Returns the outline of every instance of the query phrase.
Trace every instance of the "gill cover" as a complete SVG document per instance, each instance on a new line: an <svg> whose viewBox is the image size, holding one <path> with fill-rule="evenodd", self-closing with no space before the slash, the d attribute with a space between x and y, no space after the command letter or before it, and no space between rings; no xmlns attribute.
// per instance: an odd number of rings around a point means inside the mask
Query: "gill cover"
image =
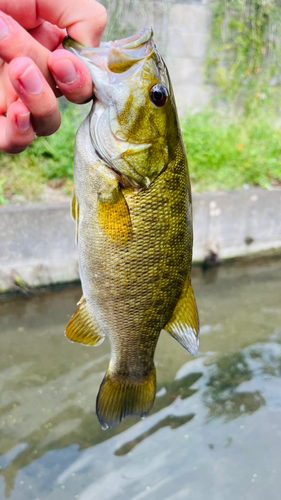
<svg viewBox="0 0 281 500"><path fill-rule="evenodd" d="M166 136L171 94L169 77L164 63L153 42L153 33L151 27L145 27L138 35L114 42L103 42L99 48L84 47L67 36L62 45L81 59L89 70L93 81L95 100L90 116L90 134L93 146L106 165L128 181L131 186L148 188L150 184L165 168L168 162L168 150Z"/></svg>

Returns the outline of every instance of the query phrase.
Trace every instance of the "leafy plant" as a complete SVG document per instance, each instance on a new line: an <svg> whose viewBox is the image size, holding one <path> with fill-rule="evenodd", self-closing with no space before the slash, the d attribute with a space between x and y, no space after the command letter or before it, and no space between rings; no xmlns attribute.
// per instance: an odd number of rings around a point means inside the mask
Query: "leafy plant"
<svg viewBox="0 0 281 500"><path fill-rule="evenodd" d="M209 52L206 65L209 81L215 83L222 93L222 95L230 101L240 97L245 107L246 112L250 112L257 104L269 102L279 105L280 97L279 76L281 65L280 33L281 29L281 0L217 0L213 8L213 14Z"/></svg>
<svg viewBox="0 0 281 500"><path fill-rule="evenodd" d="M22 155L22 159L28 158L29 162L33 165L36 165L42 169L44 177L47 179L57 179L61 178L68 179L73 179L73 159L75 139L76 132L81 118L79 110L76 106L69 106L64 110L62 112L62 125L56 134L45 138L37 138L31 145Z"/></svg>
<svg viewBox="0 0 281 500"><path fill-rule="evenodd" d="M267 117L261 115L251 114L236 120L227 118L212 110L206 110L197 114L189 116L182 122L183 137L189 161L191 180L196 191L224 189L240 189L246 184L250 186L260 186L264 188L270 188L275 185L281 185L281 130L276 124L276 117L271 114Z"/></svg>
<svg viewBox="0 0 281 500"><path fill-rule="evenodd" d="M0 152L0 203L5 203L7 199L15 196L19 196L25 200L32 201L36 201L42 192L48 181L62 180L61 185L65 185L66 194L73 190L73 164L74 148L76 131L82 119L80 108L76 106L69 105L66 109L61 110L62 118L62 124L59 130L54 135L44 138L36 138L34 142L24 152L19 155L10 155Z"/></svg>

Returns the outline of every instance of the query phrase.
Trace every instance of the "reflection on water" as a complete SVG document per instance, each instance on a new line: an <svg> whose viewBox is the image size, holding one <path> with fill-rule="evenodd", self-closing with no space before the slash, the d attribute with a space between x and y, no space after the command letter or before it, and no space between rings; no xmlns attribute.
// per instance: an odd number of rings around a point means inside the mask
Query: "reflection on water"
<svg viewBox="0 0 281 500"><path fill-rule="evenodd" d="M150 436L160 429L166 426L170 426L171 429L175 429L186 423L192 419L196 414L191 414L187 415L180 416L170 415L166 417L148 430L139 436L135 439L127 443L120 448L115 451L115 455L119 456L124 455L128 453L138 444L142 441Z"/></svg>
<svg viewBox="0 0 281 500"><path fill-rule="evenodd" d="M103 500L183 500L234 500L241 498L248 500L280 500L281 496L281 418L281 263L277 260L258 266L220 268L214 280L197 270L193 279L201 317L201 341L199 357L193 358L166 333L161 334L156 356L158 391L152 412L145 420L127 419L118 428L102 431L94 413L96 395L109 361L109 345L107 341L96 349L68 343L62 333L80 295L79 287L28 298L17 297L0 303L0 498L15 500L92 500L97 498Z"/></svg>

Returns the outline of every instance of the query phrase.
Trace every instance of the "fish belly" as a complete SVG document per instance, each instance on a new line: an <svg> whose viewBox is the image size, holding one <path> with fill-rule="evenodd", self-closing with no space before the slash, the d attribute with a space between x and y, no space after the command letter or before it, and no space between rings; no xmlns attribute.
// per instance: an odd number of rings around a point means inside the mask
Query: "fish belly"
<svg viewBox="0 0 281 500"><path fill-rule="evenodd" d="M122 224L119 238L100 224L98 216L98 198L94 182L92 188L92 204L79 202L80 217L79 222L79 248L81 277L84 295L95 318L104 334L109 336L112 349L112 364L122 368L124 372L138 372L152 365L155 347L161 330L170 319L181 294L183 287L190 275L192 244L191 206L186 170L185 157L177 162L171 163L166 170L149 189L136 192L123 192L129 211L131 223L131 233L127 239L122 237ZM116 213L116 227L120 226Z"/></svg>

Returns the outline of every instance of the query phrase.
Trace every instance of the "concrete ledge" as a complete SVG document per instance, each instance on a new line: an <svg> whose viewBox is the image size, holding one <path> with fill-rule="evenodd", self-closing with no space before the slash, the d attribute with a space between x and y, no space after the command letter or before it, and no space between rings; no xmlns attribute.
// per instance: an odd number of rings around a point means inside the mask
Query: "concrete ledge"
<svg viewBox="0 0 281 500"><path fill-rule="evenodd" d="M70 216L70 203L63 203L54 205L40 204L4 207L0 207L0 293L6 292L24 284L31 288L60 283L70 282L79 279L77 248L75 244L75 226Z"/></svg>
<svg viewBox="0 0 281 500"><path fill-rule="evenodd" d="M194 238L193 257L195 262L202 262L211 251L215 252L221 260L237 257L252 255L271 250L281 249L281 190L275 190L269 191L261 189L206 193L193 195L194 227Z"/></svg>
<svg viewBox="0 0 281 500"><path fill-rule="evenodd" d="M70 216L70 204L64 203L55 205L42 204L5 207L0 207L0 294L12 291L22 286L33 288L75 281L79 279L77 250L75 242L75 226ZM193 195L194 227L194 248L193 253L195 262L202 262L211 251L217 254L221 260L237 257L255 255L263 251L273 252L281 248L281 190L267 191L260 189L198 194Z"/></svg>

